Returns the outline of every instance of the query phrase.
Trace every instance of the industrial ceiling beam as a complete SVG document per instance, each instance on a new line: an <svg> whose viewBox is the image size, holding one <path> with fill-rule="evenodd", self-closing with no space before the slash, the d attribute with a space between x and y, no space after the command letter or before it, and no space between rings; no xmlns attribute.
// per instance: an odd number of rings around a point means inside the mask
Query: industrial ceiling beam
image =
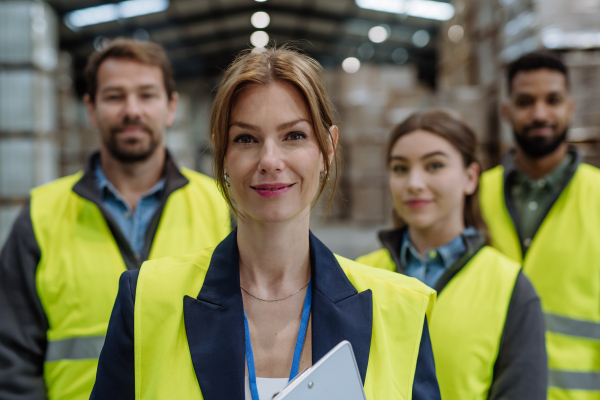
<svg viewBox="0 0 600 400"><path fill-rule="evenodd" d="M70 39L64 38L61 42L61 47L67 50L75 50L80 46L85 46L99 36L110 38L118 36L131 36L138 29L142 28L150 33L166 29L185 29L206 22L224 21L234 16L260 11L284 14L296 17L320 19L324 22L341 24L357 16L358 6L351 7L352 12L338 13L319 10L311 7L254 2L228 8L215 7L206 12L184 16L177 16L169 15L167 10L168 18L163 21L143 24L137 23L135 19L121 20L121 26L116 27L111 26L93 33L87 32L85 28L81 29L76 39ZM382 13L382 17L375 20L367 20L375 25L384 23L392 26L396 25L411 26L414 25L403 20L401 16L393 14L386 14Z"/></svg>

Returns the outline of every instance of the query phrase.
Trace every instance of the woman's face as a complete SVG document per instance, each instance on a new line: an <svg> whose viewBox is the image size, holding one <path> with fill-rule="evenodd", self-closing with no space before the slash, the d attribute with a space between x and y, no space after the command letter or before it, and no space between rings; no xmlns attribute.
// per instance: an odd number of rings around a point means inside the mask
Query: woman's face
<svg viewBox="0 0 600 400"><path fill-rule="evenodd" d="M397 140L392 149L391 156L389 181L395 209L398 215L409 227L421 230L439 227L449 223L454 224L464 224L463 208L465 196L473 194L477 187L479 168L476 162L465 168L462 155L450 142L440 136L424 130L418 130L403 136Z"/></svg>
<svg viewBox="0 0 600 400"><path fill-rule="evenodd" d="M263 223L282 222L300 216L308 216L311 204L319 188L319 173L324 170L324 164L305 99L296 87L286 82L275 82L267 85L248 86L239 93L232 107L228 136L228 146L225 159L225 169L229 177L231 193L243 215Z"/></svg>

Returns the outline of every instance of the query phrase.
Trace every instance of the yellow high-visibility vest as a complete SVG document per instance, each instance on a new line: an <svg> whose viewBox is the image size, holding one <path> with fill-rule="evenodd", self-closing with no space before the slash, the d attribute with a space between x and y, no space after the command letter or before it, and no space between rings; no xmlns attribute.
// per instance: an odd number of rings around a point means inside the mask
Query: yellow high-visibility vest
<svg viewBox="0 0 600 400"><path fill-rule="evenodd" d="M134 317L135 399L178 399L199 400L203 398L193 366L185 328L183 296L197 297L202 287L213 253L213 249L206 249L197 254L174 257L146 262L141 268L137 282ZM413 279L380 271L374 274L373 269L338 256L338 262L349 280L358 292L372 289L373 317L371 343L364 389L368 400L410 399L425 316L431 311L435 300L435 291Z"/></svg>
<svg viewBox="0 0 600 400"><path fill-rule="evenodd" d="M476 253L450 281L439 294L430 324L430 332L438 380L442 399L459 399L486 400L493 380L493 370L498 354L509 305L520 268L518 264L489 246L485 246ZM356 262L396 272L396 267L387 249L381 249L370 254L358 258Z"/></svg>
<svg viewBox="0 0 600 400"><path fill-rule="evenodd" d="M508 256L523 264L523 271L530 279L540 297L546 324L546 340L549 363L549 399L589 400L600 399L600 169L581 163L570 181L551 208L526 251L524 259L518 235L505 203L503 167L499 166L483 174L481 180L480 200L483 215L487 223L492 240L492 245Z"/></svg>
<svg viewBox="0 0 600 400"><path fill-rule="evenodd" d="M31 222L42 255L36 273L37 291L49 323L47 335L48 344L44 366L44 376L49 399L83 400L89 398L94 383L100 351L103 345L111 312L118 290L119 277L126 267L116 242L99 208L92 202L77 195L72 189L83 174L77 173L31 190ZM154 239L149 258L153 259L175 254L194 252L218 244L230 231L229 211L213 180L193 171L181 169L189 183L169 194Z"/></svg>

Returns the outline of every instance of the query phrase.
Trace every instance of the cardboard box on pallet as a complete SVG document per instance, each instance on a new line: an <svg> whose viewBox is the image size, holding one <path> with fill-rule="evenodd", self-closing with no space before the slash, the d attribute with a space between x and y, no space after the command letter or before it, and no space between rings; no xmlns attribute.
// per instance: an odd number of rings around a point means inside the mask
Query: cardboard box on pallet
<svg viewBox="0 0 600 400"><path fill-rule="evenodd" d="M391 203L387 179L387 170L385 160L385 151L391 129L415 111L428 108L433 103L431 90L419 84L416 67L410 65L400 66L374 66L366 64L356 74L348 74L340 70L327 72L328 88L340 116L341 143L344 150L344 164L343 179L336 193L336 199L330 214L331 217L346 218L361 224L379 224L389 222L391 209Z"/></svg>

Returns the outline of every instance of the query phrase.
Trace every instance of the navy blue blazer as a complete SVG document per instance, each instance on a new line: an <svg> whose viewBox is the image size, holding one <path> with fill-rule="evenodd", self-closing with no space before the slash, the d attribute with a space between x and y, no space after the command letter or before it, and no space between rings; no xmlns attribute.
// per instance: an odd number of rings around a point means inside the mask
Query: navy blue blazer
<svg viewBox="0 0 600 400"><path fill-rule="evenodd" d="M184 297L184 317L191 357L204 400L244 399L245 344L244 339L243 307L239 279L239 260L236 231L233 231L214 251L203 285L197 298ZM310 251L313 286L312 323L312 358L315 362L342 340L349 340L352 345L363 382L366 376L371 341L372 321L372 298L370 289L359 294L346 276L332 252L311 233L310 238ZM96 379L91 398L96 400L135 399L134 344L134 304L139 269L123 272L119 284L119 291L111 316L104 346L100 356ZM428 328L425 320L412 391L414 400L441 400ZM234 306L222 307L225 303L232 304L233 299Z"/></svg>

